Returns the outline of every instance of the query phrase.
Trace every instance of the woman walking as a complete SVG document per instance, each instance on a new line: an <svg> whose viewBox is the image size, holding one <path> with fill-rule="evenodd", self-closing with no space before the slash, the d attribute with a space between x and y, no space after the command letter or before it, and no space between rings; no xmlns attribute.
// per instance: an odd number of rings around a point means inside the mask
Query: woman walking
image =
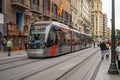
<svg viewBox="0 0 120 80"><path fill-rule="evenodd" d="M117 56L118 68L119 70L120 68L120 41L117 45L116 49L115 49Z"/></svg>

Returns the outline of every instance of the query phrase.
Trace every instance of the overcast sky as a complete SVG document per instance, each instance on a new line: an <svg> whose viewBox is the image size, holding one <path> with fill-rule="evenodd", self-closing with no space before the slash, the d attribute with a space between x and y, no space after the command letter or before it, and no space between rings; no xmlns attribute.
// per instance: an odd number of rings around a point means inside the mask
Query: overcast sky
<svg viewBox="0 0 120 80"><path fill-rule="evenodd" d="M103 13L106 13L108 18L108 27L112 28L111 27L111 22L110 21L112 13L111 12L112 8L111 10L112 5L111 7L112 3L111 4L112 0L102 0L103 6L102 5ZM114 0L115 2L115 25L116 29L120 29L120 0Z"/></svg>

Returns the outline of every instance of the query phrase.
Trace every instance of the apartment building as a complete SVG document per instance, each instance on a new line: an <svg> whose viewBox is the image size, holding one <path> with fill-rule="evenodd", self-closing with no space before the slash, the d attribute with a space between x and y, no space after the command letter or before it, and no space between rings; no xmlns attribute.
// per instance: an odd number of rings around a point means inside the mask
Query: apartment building
<svg viewBox="0 0 120 80"><path fill-rule="evenodd" d="M108 28L107 23L107 15L105 14L103 14L103 38L106 39L108 38L108 34L106 33L108 33L107 26Z"/></svg>
<svg viewBox="0 0 120 80"><path fill-rule="evenodd" d="M3 0L0 0L0 42L1 42L2 38L3 31L4 25L4 21L3 8ZM0 43L0 50L2 50L2 44Z"/></svg>
<svg viewBox="0 0 120 80"><path fill-rule="evenodd" d="M80 31L81 33L86 34L91 34L91 23L90 25L91 22L90 21L91 17L90 12L91 14L90 9L90 4L91 0L71 0L71 6L72 18L73 28L74 28Z"/></svg>
<svg viewBox="0 0 120 80"><path fill-rule="evenodd" d="M101 41L103 38L103 19L102 6L102 1L100 0L92 0L91 5L91 21L92 29L93 33L92 33L94 37L94 40Z"/></svg>
<svg viewBox="0 0 120 80"><path fill-rule="evenodd" d="M90 9L91 3L90 5L91 1L92 0L81 0L81 10L82 24L82 29L83 33L87 34L91 34L91 14Z"/></svg>
<svg viewBox="0 0 120 80"><path fill-rule="evenodd" d="M3 0L0 0L0 34L4 33L3 32L4 19L3 10L3 4L2 6Z"/></svg>
<svg viewBox="0 0 120 80"><path fill-rule="evenodd" d="M29 24L33 23L37 21L48 21L48 20L52 21L56 21L69 25L71 28L71 19L72 15L71 17L70 1L68 0L6 0L5 11L7 19L7 37L8 39L11 38L13 39L14 45L13 50L17 50L24 49L24 44L26 40L28 31L28 28Z"/></svg>
<svg viewBox="0 0 120 80"><path fill-rule="evenodd" d="M77 16L79 11L77 10L79 10L77 5L78 5L80 1L78 0L70 0L71 5L71 9L72 21L72 26L74 29L78 29L78 23L77 25L78 16ZM79 6L80 8L80 5Z"/></svg>
<svg viewBox="0 0 120 80"><path fill-rule="evenodd" d="M111 40L111 31L109 27L107 27L106 30L106 38L107 40Z"/></svg>

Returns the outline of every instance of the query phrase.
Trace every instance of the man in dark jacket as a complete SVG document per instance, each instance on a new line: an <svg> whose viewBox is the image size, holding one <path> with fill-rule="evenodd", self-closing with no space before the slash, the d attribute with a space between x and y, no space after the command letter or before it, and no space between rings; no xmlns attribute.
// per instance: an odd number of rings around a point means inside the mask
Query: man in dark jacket
<svg viewBox="0 0 120 80"><path fill-rule="evenodd" d="M107 47L106 46L105 41L104 41L100 43L101 55L101 59L104 59L104 57L106 54Z"/></svg>

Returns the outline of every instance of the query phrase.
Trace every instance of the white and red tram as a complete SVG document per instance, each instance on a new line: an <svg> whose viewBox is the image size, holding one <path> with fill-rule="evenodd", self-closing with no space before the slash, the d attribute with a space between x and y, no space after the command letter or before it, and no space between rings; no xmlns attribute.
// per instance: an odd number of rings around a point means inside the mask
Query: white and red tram
<svg viewBox="0 0 120 80"><path fill-rule="evenodd" d="M45 21L41 22L37 22L33 24L32 23L29 29L28 37L27 42L27 54L29 58L46 57L51 57L56 56L67 53L80 50L83 49L84 49L91 46L91 42L92 42L91 36L83 34L82 35L79 31L69 28L68 26L58 22L52 21Z"/></svg>

